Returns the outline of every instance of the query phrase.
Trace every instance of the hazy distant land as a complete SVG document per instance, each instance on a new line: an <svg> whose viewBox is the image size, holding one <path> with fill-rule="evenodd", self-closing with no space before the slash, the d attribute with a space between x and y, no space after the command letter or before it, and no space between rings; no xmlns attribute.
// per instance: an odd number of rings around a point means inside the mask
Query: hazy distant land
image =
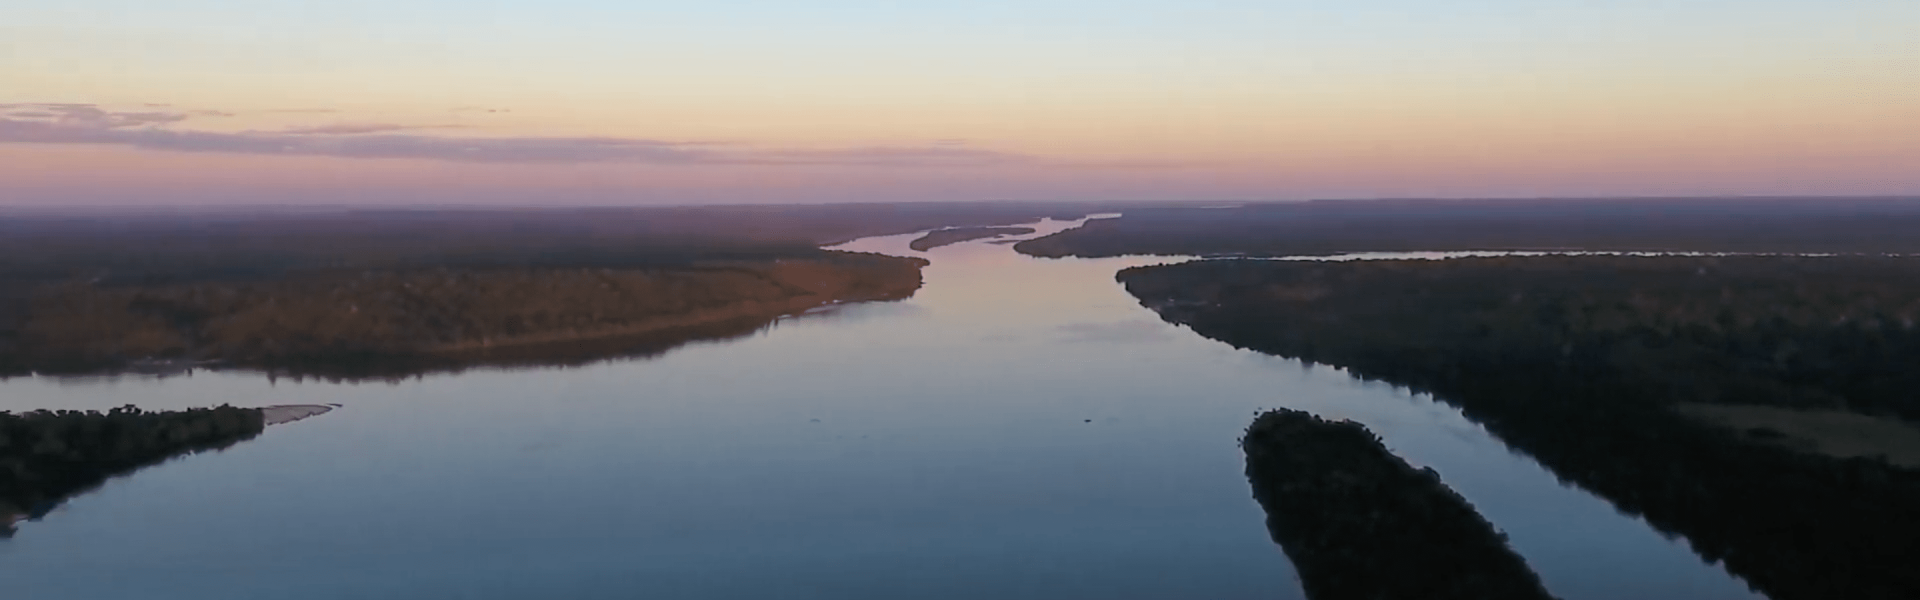
<svg viewBox="0 0 1920 600"><path fill-rule="evenodd" d="M1222 260L1126 269L1117 276L1130 292L1166 319L1236 346L1347 368L1354 375L1430 392L1566 479L1667 532L1684 536L1702 557L1718 561L1775 600L1835 598L1908 598L1920 596L1920 574L1904 562L1920 553L1920 470L1907 468L1920 439L1920 370L1920 258L1749 256L1707 257L1544 256L1350 262Z"/></svg>
<svg viewBox="0 0 1920 600"><path fill-rule="evenodd" d="M909 247L916 251L926 251L934 248L972 240L1013 235L1022 235L1035 233L1035 229L1023 227L966 227L934 230L910 242Z"/></svg>
<svg viewBox="0 0 1920 600"><path fill-rule="evenodd" d="M985 226L1086 214L1076 204L979 204L678 207L635 209L270 211L155 214L133 216L34 214L0 218L0 374L78 373L161 364L219 363L334 376L387 376L484 364L567 364L611 356L650 354L689 340L746 334L779 317L831 303L901 299L919 288L921 259L821 250L839 241L948 226Z"/></svg>
<svg viewBox="0 0 1920 600"><path fill-rule="evenodd" d="M1014 247L1024 254L1046 257L1104 257L1130 254L1228 256L1326 255L1358 252L1548 250L1661 251L1768 253L1920 253L1920 197L1900 198L1682 198L1487 200L1359 200L1252 204L1226 208L1143 207L1126 211L1120 218L1093 220L1083 227L1021 242Z"/></svg>

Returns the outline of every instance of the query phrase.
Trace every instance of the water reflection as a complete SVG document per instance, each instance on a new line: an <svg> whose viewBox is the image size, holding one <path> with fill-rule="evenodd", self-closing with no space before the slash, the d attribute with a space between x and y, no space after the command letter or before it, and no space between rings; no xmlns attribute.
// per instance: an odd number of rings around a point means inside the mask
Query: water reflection
<svg viewBox="0 0 1920 600"><path fill-rule="evenodd" d="M1288 406L1364 422L1412 464L1433 467L1503 531L1556 595L1565 598L1746 597L1744 587L1673 541L1514 453L1451 407L1343 372L1241 351L1160 322L1112 280L1118 268L1176 259L1037 260L983 240L912 253L908 235L855 241L842 248L930 257L923 290L901 303L845 306L725 342L684 346L644 361L594 362L567 369L475 370L383 382L277 381L238 371L63 386L41 377L0 382L0 408L205 406L210 400L268 404L342 404L350 407L221 453L155 467L105 493L82 496L12 545L0 567L10 593L23 598L829 598L1300 598L1294 571L1261 526L1266 517L1250 496L1236 439L1258 408ZM1035 225L1039 236L1074 224L1051 221Z"/></svg>

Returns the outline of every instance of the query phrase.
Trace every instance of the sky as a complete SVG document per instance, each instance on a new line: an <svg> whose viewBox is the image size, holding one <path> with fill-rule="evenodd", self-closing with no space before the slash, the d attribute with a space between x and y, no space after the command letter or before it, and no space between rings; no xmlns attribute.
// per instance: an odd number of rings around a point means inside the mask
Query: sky
<svg viewBox="0 0 1920 600"><path fill-rule="evenodd" d="M956 200L1279 200L1313 198L1742 195L1920 195L1920 3L1912 0L1184 0L1051 0L936 2L862 0L653 2L641 0L11 0L0 4L0 206L130 205L607 205Z"/></svg>

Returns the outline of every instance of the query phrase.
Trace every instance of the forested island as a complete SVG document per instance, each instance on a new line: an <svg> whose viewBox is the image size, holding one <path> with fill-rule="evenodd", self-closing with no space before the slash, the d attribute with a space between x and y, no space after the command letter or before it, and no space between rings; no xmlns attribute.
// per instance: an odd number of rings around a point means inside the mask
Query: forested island
<svg viewBox="0 0 1920 600"><path fill-rule="evenodd" d="M1327 421L1305 412L1282 409L1261 414L1249 427L1241 443L1247 459L1246 472L1256 498L1266 512L1269 532L1293 562L1307 596L1313 600L1526 600L1551 598L1537 577L1499 532L1430 469L1416 469L1389 451L1376 436L1359 423Z"/></svg>
<svg viewBox="0 0 1920 600"><path fill-rule="evenodd" d="M1167 320L1239 347L1345 368L1358 377L1406 386L1454 405L1515 449L1533 456L1563 479L1598 495L1665 532L1684 536L1701 557L1720 564L1775 600L1920 597L1920 573L1906 563L1920 552L1920 473L1880 457L1912 442L1913 422L1920 419L1920 328L1920 258L1732 256L1718 257L1541 256L1348 262L1221 260L1127 269L1116 276L1136 298ZM1725 418L1749 410L1849 417L1901 432L1879 449L1835 445L1810 433Z"/></svg>
<svg viewBox="0 0 1920 600"><path fill-rule="evenodd" d="M972 240L1014 235L1022 235L1034 233L1035 229L1023 227L964 227L934 230L910 242L909 246L912 250L924 252L931 249Z"/></svg>
<svg viewBox="0 0 1920 600"><path fill-rule="evenodd" d="M1500 200L1337 200L1285 203L1258 203L1232 207L1137 207L1116 218L1091 220L1083 227L1017 243L1014 248L1022 253L1044 257L1105 257L1126 255L1259 256L1324 255L1363 252L1558 250L1778 253L1920 253L1920 198L1648 198Z"/></svg>
<svg viewBox="0 0 1920 600"><path fill-rule="evenodd" d="M129 406L102 413L95 411L38 411L21 414L0 412L0 537L12 537L19 521L43 515L66 499L93 489L106 481L185 454L221 449L257 436L266 425L262 410L227 407L153 413Z"/></svg>

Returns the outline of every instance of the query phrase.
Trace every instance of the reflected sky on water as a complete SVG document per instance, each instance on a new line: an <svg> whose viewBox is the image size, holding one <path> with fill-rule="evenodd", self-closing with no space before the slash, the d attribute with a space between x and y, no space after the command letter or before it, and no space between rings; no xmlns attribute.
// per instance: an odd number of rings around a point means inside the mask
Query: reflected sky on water
<svg viewBox="0 0 1920 600"><path fill-rule="evenodd" d="M0 545L0 576L10 597L39 599L638 598L1103 598L1299 598L1298 583L1251 496L1236 439L1259 408L1287 406L1363 421L1413 464L1432 466L1504 531L1556 595L1566 598L1749 598L1745 585L1593 496L1567 487L1442 404L1332 369L1237 350L1160 321L1112 280L1118 269L1172 258L1034 259L983 240L912 253L908 235L858 240L842 248L929 257L925 287L910 301L846 306L781 321L750 337L685 346L653 359L609 361L576 368L477 370L387 382L333 383L204 370L185 376L0 381L0 409L342 404L330 414L278 427L245 445L152 468L73 500ZM1048 220L1038 236L1073 224Z"/></svg>

